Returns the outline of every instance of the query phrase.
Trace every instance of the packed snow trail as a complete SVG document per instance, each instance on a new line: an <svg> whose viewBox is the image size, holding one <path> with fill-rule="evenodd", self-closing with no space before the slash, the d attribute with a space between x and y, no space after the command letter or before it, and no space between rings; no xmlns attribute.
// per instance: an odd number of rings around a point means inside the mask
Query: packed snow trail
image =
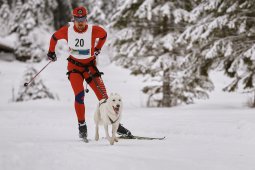
<svg viewBox="0 0 255 170"><path fill-rule="evenodd" d="M216 87L217 91L211 94L211 99L206 101L197 101L196 104L171 108L143 108L144 97L139 90L143 87L140 78L128 76L129 72L113 65L105 65L100 68L105 74L103 78L109 92L118 92L123 96L124 102L123 118L121 122L135 135L160 137L167 136L165 140L158 141L128 140L120 140L112 146L104 138L104 129L100 127L100 138L98 142L94 141L94 127L93 116L97 103L95 96L91 90L85 97L87 122L88 126L88 137L91 141L87 143L82 142L78 137L78 130L76 117L73 106L73 92L65 75L66 69L65 59L60 59L41 74L46 85L59 96L59 100L40 100L15 103L11 102L13 86L16 92L20 83L21 77L27 65L19 62L8 62L0 61L1 94L0 103L0 169L9 170L32 170L59 169L63 170L78 169L96 170L107 169L121 170L140 169L153 170L158 169L167 170L171 169L182 170L224 170L228 169L235 170L243 169L248 170L254 169L255 151L255 111L244 106L245 99L243 95L223 93ZM47 61L33 65L39 70ZM216 74L216 81L222 81Z"/></svg>

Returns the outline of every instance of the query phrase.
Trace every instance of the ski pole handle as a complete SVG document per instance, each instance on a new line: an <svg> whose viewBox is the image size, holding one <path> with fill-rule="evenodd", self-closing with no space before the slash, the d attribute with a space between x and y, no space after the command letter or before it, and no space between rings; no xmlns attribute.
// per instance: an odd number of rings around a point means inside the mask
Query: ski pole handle
<svg viewBox="0 0 255 170"><path fill-rule="evenodd" d="M48 64L44 66L29 82L24 83L25 88L26 87L33 81L34 81L35 78L48 66L52 61L50 61L47 63Z"/></svg>

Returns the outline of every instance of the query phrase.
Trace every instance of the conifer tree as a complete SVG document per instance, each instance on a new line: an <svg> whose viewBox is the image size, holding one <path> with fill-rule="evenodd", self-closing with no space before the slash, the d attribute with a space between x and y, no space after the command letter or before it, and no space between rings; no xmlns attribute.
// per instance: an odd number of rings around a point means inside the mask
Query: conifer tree
<svg viewBox="0 0 255 170"><path fill-rule="evenodd" d="M3 0L3 1L0 5L0 30L1 30L0 32L0 36L4 36L8 34L9 30L10 29L6 26L9 25L10 17L11 19L11 14L10 7L7 1L8 0Z"/></svg>
<svg viewBox="0 0 255 170"><path fill-rule="evenodd" d="M198 6L192 10L189 21L191 25L187 27L183 34L179 37L179 42L187 44L187 49L196 49L200 53L195 57L206 64L203 71L206 72L211 69L215 69L224 70L225 74L233 79L232 83L223 90L233 91L240 87L240 88L249 90L254 89L254 79L255 57L255 10L254 12L255 4L253 0L206 0L200 2ZM199 63L195 63L196 67Z"/></svg>
<svg viewBox="0 0 255 170"><path fill-rule="evenodd" d="M14 33L18 35L18 39L17 46L15 49L15 53L16 59L22 61L26 61L31 59L34 61L39 61L45 57L48 41L46 42L45 36L49 35L49 32L52 28L54 24L53 15L53 11L57 6L55 0L27 0L23 1L19 0L8 1L9 9L9 13L8 18L4 19L6 25L1 26L9 29L4 33L4 37ZM6 6L6 3L0 7Z"/></svg>
<svg viewBox="0 0 255 170"><path fill-rule="evenodd" d="M29 82L33 76L37 74L37 70L32 67L30 67L25 71L24 78L21 83L16 100L18 102L22 101L26 101L40 99L48 98L51 99L55 99L55 97L54 96L44 84L41 78L39 77L38 77L26 87L24 87L24 83L27 82Z"/></svg>
<svg viewBox="0 0 255 170"><path fill-rule="evenodd" d="M124 1L122 0L110 0L106 1L100 0L91 0L89 4L87 4L88 10L89 10L89 14L88 16L89 20L93 21L94 24L97 24L106 26L110 24L111 18L118 8Z"/></svg>
<svg viewBox="0 0 255 170"><path fill-rule="evenodd" d="M65 0L56 0L57 2L57 9L56 7L53 11L54 19L54 28L57 29L61 28L62 26L67 25L67 23L71 21L72 13L71 15L72 10L72 6L71 2L72 3L75 1Z"/></svg>
<svg viewBox="0 0 255 170"><path fill-rule="evenodd" d="M128 0L122 5L114 16L112 25L114 29L118 31L114 40L113 45L115 52L114 58L117 63L131 70L133 75L144 75L149 81L154 83L143 88L143 92L149 95L148 106L158 106L169 107L174 106L183 102L187 103L191 103L194 97L203 98L208 96L205 90L212 90L213 86L211 82L205 77L199 75L198 69L190 69L190 59L184 55L182 50L175 42L184 29L189 16L189 12L195 4L193 1L170 1L164 0L160 1L142 0Z"/></svg>

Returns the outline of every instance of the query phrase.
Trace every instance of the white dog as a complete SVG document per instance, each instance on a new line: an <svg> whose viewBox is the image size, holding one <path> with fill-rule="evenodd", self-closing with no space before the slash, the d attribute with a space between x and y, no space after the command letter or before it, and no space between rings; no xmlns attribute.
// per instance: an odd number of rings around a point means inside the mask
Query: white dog
<svg viewBox="0 0 255 170"><path fill-rule="evenodd" d="M96 111L94 116L94 120L96 125L95 130L95 140L98 141L99 139L99 125L103 125L105 130L107 140L109 141L111 145L113 145L115 140L115 142L119 142L118 141L116 137L116 133L119 126L119 124L121 117L122 108L123 106L121 97L117 93L113 94L113 92L109 97L108 99L103 99L99 101L99 104ZM108 125L112 125L112 137L109 136L108 127Z"/></svg>

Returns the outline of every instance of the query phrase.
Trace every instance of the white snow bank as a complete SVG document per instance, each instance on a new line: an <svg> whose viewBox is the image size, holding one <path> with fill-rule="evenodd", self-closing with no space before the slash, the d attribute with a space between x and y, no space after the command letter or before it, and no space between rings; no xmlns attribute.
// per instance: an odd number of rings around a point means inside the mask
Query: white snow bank
<svg viewBox="0 0 255 170"><path fill-rule="evenodd" d="M220 90L228 81L217 73L213 73L213 79L216 83L216 91L211 94L211 98L206 101L197 101L197 104L170 108L141 108L140 88L142 83L139 78L129 76L127 71L113 65L106 65L98 68L106 73L103 77L109 92L119 92L124 98L124 107L122 123L135 135L153 136L157 137L166 136L166 140L158 141L121 140L113 146L108 145L107 140L103 139L104 133L103 127L100 131L100 142L93 141L94 131L93 114L98 101L92 91L85 96L88 137L92 140L87 144L83 143L78 137L77 121L73 106L74 96L65 74L66 70L66 62L65 57L59 57L58 61L50 65L46 70L42 72L41 77L50 89L59 95L60 101L46 100L39 100L27 102L14 103L10 102L12 88L18 84L27 65L19 62L6 62L0 61L0 76L1 80L0 93L0 169L9 170L48 170L59 169L63 170L78 169L94 170L101 169L125 170L136 169L154 170L158 169L167 170L171 169L180 170L224 170L228 169L235 170L243 169L248 170L254 169L255 149L255 117L254 110L244 107L245 95L234 93L230 94L224 93ZM45 65L46 61L33 66L39 69Z"/></svg>
<svg viewBox="0 0 255 170"><path fill-rule="evenodd" d="M18 39L17 34L13 34L3 37L0 36L0 44L2 44L3 45L14 49L16 47L17 39Z"/></svg>

